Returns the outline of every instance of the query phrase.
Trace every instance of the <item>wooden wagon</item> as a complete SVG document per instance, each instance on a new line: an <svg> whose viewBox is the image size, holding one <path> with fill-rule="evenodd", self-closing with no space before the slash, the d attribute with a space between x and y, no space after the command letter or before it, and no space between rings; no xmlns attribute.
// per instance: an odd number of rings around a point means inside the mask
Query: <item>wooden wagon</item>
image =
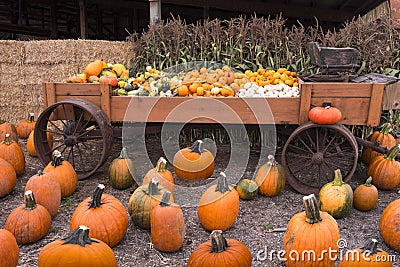
<svg viewBox="0 0 400 267"><path fill-rule="evenodd" d="M35 130L35 143L38 156L43 165L51 160L52 150L62 150L66 158L73 163L78 173L79 179L85 179L95 172L108 158L114 137L121 136L121 122L144 123L186 123L189 116L190 123L205 124L216 123L215 119L198 114L218 114L218 123L223 124L239 123L230 114L226 114L225 107L229 108L246 125L290 124L299 125L288 138L282 150L281 162L286 170L288 183L297 191L304 194L317 193L320 187L330 179L326 174L337 168L341 169L345 181L350 180L355 170L358 157L358 142L364 141L357 139L343 124L352 125L378 126L383 106L396 105L396 99L392 99L393 93L385 89L385 84L369 83L300 83L300 97L282 98L196 97L149 97L111 96L111 86L102 84L43 83L43 92L45 109L38 117ZM325 125L318 125L308 121L308 113L311 107L320 105L330 103L341 110L343 114L342 124ZM190 101L190 108L172 117L168 116L177 107ZM258 106L269 106L271 117L261 110L257 111ZM51 149L46 137L49 132L53 135L54 144ZM384 152L384 148L365 143L362 144ZM90 155L85 155L81 150L94 152ZM89 139L95 146L89 146ZM90 157L90 165L85 158Z"/></svg>

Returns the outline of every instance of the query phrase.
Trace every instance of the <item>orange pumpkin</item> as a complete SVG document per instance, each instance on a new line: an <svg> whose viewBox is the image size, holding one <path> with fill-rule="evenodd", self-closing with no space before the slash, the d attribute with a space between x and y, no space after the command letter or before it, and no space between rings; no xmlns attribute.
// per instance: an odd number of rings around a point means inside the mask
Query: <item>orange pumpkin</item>
<svg viewBox="0 0 400 267"><path fill-rule="evenodd" d="M387 205L387 207L383 211L380 220L380 233L385 243L390 247L396 251L400 253L400 235L398 219L400 218L400 198L398 198Z"/></svg>
<svg viewBox="0 0 400 267"><path fill-rule="evenodd" d="M9 123L4 123L0 124L0 142L3 142L6 134L10 134L11 138L15 141L18 142L18 135L16 129L16 128L13 124Z"/></svg>
<svg viewBox="0 0 400 267"><path fill-rule="evenodd" d="M295 214L288 223L284 238L285 263L287 267L295 267L299 266L299 259L295 259L297 255L310 255L306 252L312 251L315 252L316 258L311 258L306 262L304 266L318 266L331 267L335 266L338 249L338 242L340 235L338 225L335 219L326 212L320 211L315 197L312 193L311 195L303 197L303 203L306 211ZM334 252L328 256L326 253L327 251ZM321 260L319 255L326 255Z"/></svg>
<svg viewBox="0 0 400 267"><path fill-rule="evenodd" d="M105 186L99 183L92 197L89 197L84 200L78 205L73 214L70 223L70 231L72 231L80 225L84 225L90 228L90 237L101 240L111 247L113 247L121 241L125 234L128 228L128 216L125 208L118 199L108 194L103 194Z"/></svg>
<svg viewBox="0 0 400 267"><path fill-rule="evenodd" d="M0 267L14 267L18 265L19 252L19 248L15 238L13 234L7 230L5 229L0 229L0 259L1 259L0 263Z"/></svg>
<svg viewBox="0 0 400 267"><path fill-rule="evenodd" d="M272 197L278 195L283 190L285 186L286 180L285 172L282 165L278 164L273 155L268 155L268 162L260 167L257 171L255 181L259 187L258 192L262 195Z"/></svg>
<svg viewBox="0 0 400 267"><path fill-rule="evenodd" d="M173 161L174 170L176 174L179 178L190 180L195 180L209 178L213 174L214 168L214 157L212 153L206 149L202 149L203 142L200 140L198 140L190 147L179 150L174 156Z"/></svg>
<svg viewBox="0 0 400 267"><path fill-rule="evenodd" d="M187 263L187 267L232 267L230 266L250 267L252 264L252 255L249 249L241 242L237 240L228 238L226 240L223 236L221 230L214 230L210 235L210 240L206 242L199 245L191 254Z"/></svg>
<svg viewBox="0 0 400 267"><path fill-rule="evenodd" d="M34 114L33 113L29 113L28 119L20 121L17 126L16 129L18 137L24 139L28 138L29 135L33 130L35 126L36 122L34 118Z"/></svg>
<svg viewBox="0 0 400 267"><path fill-rule="evenodd" d="M8 162L2 158L0 158L0 198L1 198L9 194L14 188L16 184L16 173L12 165Z"/></svg>
<svg viewBox="0 0 400 267"><path fill-rule="evenodd" d="M118 267L117 262L114 254L111 248L101 240L90 238L90 229L84 226L79 226L64 239L59 239L52 242L43 247L40 251L38 259L38 267L54 267L85 266L108 267Z"/></svg>
<svg viewBox="0 0 400 267"><path fill-rule="evenodd" d="M163 195L160 204L154 207L151 211L150 222L151 220L151 232L152 242L155 248L163 252L173 252L178 250L182 245L184 240L185 232L185 225L183 213L179 205L170 202L170 192L166 191Z"/></svg>
<svg viewBox="0 0 400 267"><path fill-rule="evenodd" d="M85 68L84 73L86 76L87 77L93 76L97 76L100 74L104 67L107 67L107 64L103 61L99 60L95 60L95 61L88 64Z"/></svg>
<svg viewBox="0 0 400 267"><path fill-rule="evenodd" d="M51 162L44 168L43 172L52 174L58 181L60 185L61 189L61 197L64 198L71 195L75 192L78 182L78 178L76 173L72 165L67 161L66 161L58 150L54 150L53 153L53 157Z"/></svg>
<svg viewBox="0 0 400 267"><path fill-rule="evenodd" d="M166 168L167 161L164 157L160 157L155 168L152 169L147 172L143 180L142 184L148 184L153 178L157 178L158 181L161 186L164 187L172 193L173 193L174 187L174 179L172 173L168 170Z"/></svg>
<svg viewBox="0 0 400 267"><path fill-rule="evenodd" d="M233 187L228 185L227 179L225 173L222 172L216 184L212 185L205 191L201 197L198 208L198 215L200 222L205 229L210 231L219 229L224 231L228 229L232 226L238 215L239 209L239 196L237 192Z"/></svg>
<svg viewBox="0 0 400 267"><path fill-rule="evenodd" d="M32 243L37 241L44 237L48 232L51 226L51 217L47 209L43 206L39 204L36 204L32 191L29 190L25 192L25 204L22 205L14 209L9 215L6 221L5 225L5 229L11 232L15 237L18 244L23 244Z"/></svg>
<svg viewBox="0 0 400 267"><path fill-rule="evenodd" d="M361 211L368 211L373 209L376 205L378 201L378 191L376 187L372 184L371 185L372 179L372 177L369 177L364 184L359 185L355 190L353 196L353 203L355 208Z"/></svg>
<svg viewBox="0 0 400 267"><path fill-rule="evenodd" d="M394 137L390 134L392 128L391 124L387 123L380 126L382 127L380 131L375 131L366 139L374 144L378 144L390 148L396 145L396 141ZM367 147L364 147L362 151L362 161L368 164L370 164L373 159L381 154Z"/></svg>
<svg viewBox="0 0 400 267"><path fill-rule="evenodd" d="M310 120L315 123L320 124L334 124L338 122L342 119L342 115L341 111L337 108L327 105L328 106L320 107L314 107L310 110L308 115Z"/></svg>
<svg viewBox="0 0 400 267"><path fill-rule="evenodd" d="M34 140L34 130L29 134L26 146L27 151L29 155L34 157L38 155L37 154L35 147ZM53 137L51 133L50 132L46 132L46 134L48 142L49 148L51 149L53 145L53 140L52 142Z"/></svg>
<svg viewBox="0 0 400 267"><path fill-rule="evenodd" d="M400 182L400 162L395 160L395 158L400 151L400 144L394 146L390 149L386 155L381 155L374 158L371 162L368 168L368 175L372 177L372 182L378 189L387 190L391 190L395 188Z"/></svg>
<svg viewBox="0 0 400 267"><path fill-rule="evenodd" d="M0 158L4 159L12 165L17 175L18 176L24 173L25 169L25 158L24 153L22 149L18 144L16 141L12 140L10 134L6 134L5 137L4 141L0 144Z"/></svg>
<svg viewBox="0 0 400 267"><path fill-rule="evenodd" d="M122 190L130 187L135 183L133 175L135 168L132 160L128 158L127 152L125 147L123 147L118 158L114 159L111 163L108 170L109 178L110 183L113 188Z"/></svg>

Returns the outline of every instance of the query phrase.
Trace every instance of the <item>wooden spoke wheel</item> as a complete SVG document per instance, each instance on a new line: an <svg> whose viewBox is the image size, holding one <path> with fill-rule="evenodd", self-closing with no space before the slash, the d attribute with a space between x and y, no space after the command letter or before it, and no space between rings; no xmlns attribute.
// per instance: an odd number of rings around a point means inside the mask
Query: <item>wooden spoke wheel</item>
<svg viewBox="0 0 400 267"><path fill-rule="evenodd" d="M43 165L47 165L52 159L52 151L59 150L62 154L74 167L80 180L87 178L92 174L105 162L109 155L112 146L113 132L111 125L103 111L92 103L81 99L66 99L50 106L41 113L36 122L34 138L35 147L38 157ZM46 140L49 132L52 136L52 141Z"/></svg>
<svg viewBox="0 0 400 267"><path fill-rule="evenodd" d="M299 127L290 135L283 148L282 153L282 164L285 170L288 183L298 192L304 194L318 194L321 187L325 184L332 181L334 176L334 170L340 169L345 182L349 181L354 173L357 164L358 154L358 146L355 138L347 128L340 124L326 125L319 125L311 122L307 122Z"/></svg>

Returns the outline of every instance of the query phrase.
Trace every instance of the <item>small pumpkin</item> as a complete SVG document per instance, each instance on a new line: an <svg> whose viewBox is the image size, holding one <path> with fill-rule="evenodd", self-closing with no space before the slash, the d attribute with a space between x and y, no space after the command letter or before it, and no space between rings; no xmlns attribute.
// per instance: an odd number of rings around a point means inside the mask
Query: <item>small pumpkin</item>
<svg viewBox="0 0 400 267"><path fill-rule="evenodd" d="M381 130L379 131L375 131L366 139L369 141L375 144L377 143L382 146L386 146L386 147L390 148L397 144L395 139L390 133L392 129L392 125L388 123L386 123L381 126ZM371 149L367 147L364 147L362 151L362 161L368 164L370 164L373 159L378 156L382 155L382 154Z"/></svg>
<svg viewBox="0 0 400 267"><path fill-rule="evenodd" d="M7 230L5 229L0 229L0 259L1 259L0 263L0 267L14 267L18 265L19 253L19 248L16 240L13 234Z"/></svg>
<svg viewBox="0 0 400 267"><path fill-rule="evenodd" d="M311 121L317 124L334 124L342 120L342 114L341 112L338 108L330 106L331 105L326 105L322 107L316 106L318 107L313 107L309 112L308 116Z"/></svg>
<svg viewBox="0 0 400 267"><path fill-rule="evenodd" d="M40 169L36 175L31 176L26 184L25 191L30 190L34 193L35 197L36 203L41 205L45 207L49 212L52 218L57 214L61 201L61 190L60 185L57 179L48 173L43 173Z"/></svg>
<svg viewBox="0 0 400 267"><path fill-rule="evenodd" d="M183 213L179 205L170 202L171 195L169 191L165 191L163 195L160 204L154 207L151 211L150 222L151 220L151 234L152 242L155 248L163 252L173 252L178 250L182 246L184 239L186 229L184 219Z"/></svg>
<svg viewBox="0 0 400 267"><path fill-rule="evenodd" d="M374 158L371 162L368 168L368 175L372 177L372 182L378 189L387 190L391 190L395 188L400 182L400 162L395 160L395 158L400 151L400 144L394 146L388 151L386 155L381 155Z"/></svg>
<svg viewBox="0 0 400 267"><path fill-rule="evenodd" d="M95 61L89 63L85 68L84 73L87 76L85 77L95 76L99 76L99 75L103 69L103 68L107 68L107 63L106 63L103 61L99 60L95 60Z"/></svg>
<svg viewBox="0 0 400 267"><path fill-rule="evenodd" d="M299 266L299 262L296 258L296 255L307 255L307 251L311 251L315 252L315 255L323 255L328 251L333 253L327 257L313 259L312 256L305 266L315 266L334 267L336 261L337 253L339 249L337 243L340 238L340 234L337 222L328 212L320 211L314 194L311 195L303 197L303 203L305 211L295 214L290 220L287 226L287 229L284 235L284 245L285 257L287 260L285 263L287 267L295 267ZM293 254L293 250L297 253Z"/></svg>
<svg viewBox="0 0 400 267"><path fill-rule="evenodd" d="M363 247L357 248L345 253L345 255L341 257L341 259L339 262L338 267L390 267L394 265L389 254L380 248L377 247L378 243L377 239L372 239Z"/></svg>
<svg viewBox="0 0 400 267"><path fill-rule="evenodd" d="M127 148L123 147L118 158L114 159L111 163L108 170L109 178L110 183L113 188L121 190L126 189L130 187L134 184L134 178L132 174L135 169L132 160L128 158L126 149Z"/></svg>
<svg viewBox="0 0 400 267"><path fill-rule="evenodd" d="M47 209L43 206L39 204L36 204L33 192L29 190L25 192L24 197L25 203L22 205L14 209L9 215L6 221L5 225L5 229L11 232L15 237L18 244L23 244L32 243L37 241L44 237L48 232L51 226L51 217Z"/></svg>
<svg viewBox="0 0 400 267"><path fill-rule="evenodd" d="M194 144L190 147L179 150L174 156L173 161L174 170L177 176L180 178L188 180L195 180L209 178L213 174L214 170L214 158L213 154L209 151L202 148L203 141L198 140L193 143Z"/></svg>
<svg viewBox="0 0 400 267"><path fill-rule="evenodd" d="M247 179L248 178L240 180L236 187L236 189L240 198L246 200L250 200L255 198L258 192L258 187L257 183L253 180Z"/></svg>
<svg viewBox="0 0 400 267"><path fill-rule="evenodd" d="M36 157L37 155L37 154L34 142L34 130L29 134L26 146L27 151L30 156ZM49 149L52 149L53 143L53 137L51 133L50 132L46 132L46 134L48 142Z"/></svg>
<svg viewBox="0 0 400 267"><path fill-rule="evenodd" d="M33 130L35 126L36 122L34 117L34 113L29 113L28 118L25 120L20 121L17 126L16 129L18 137L23 139L27 139L29 135Z"/></svg>
<svg viewBox="0 0 400 267"><path fill-rule="evenodd" d="M107 194L103 194L105 186L101 184L99 184L94 192L93 196L85 199L78 205L73 214L70 223L70 231L72 231L80 225L84 225L90 228L90 237L96 238L101 240L111 247L113 247L121 241L125 234L128 228L128 216L125 208L119 200L111 195Z"/></svg>
<svg viewBox="0 0 400 267"><path fill-rule="evenodd" d="M400 239L399 222L398 218L400 218L400 198L398 198L387 205L387 206L383 211L381 215L380 222L380 233L385 243L390 247L396 251L400 253Z"/></svg>
<svg viewBox="0 0 400 267"><path fill-rule="evenodd" d="M12 165L8 162L2 158L0 158L0 198L1 198L9 194L14 188L16 184L16 173Z"/></svg>
<svg viewBox="0 0 400 267"><path fill-rule="evenodd" d="M64 198L71 195L75 192L78 182L78 178L76 173L72 165L67 161L63 157L61 153L57 150L53 151L52 160L43 170L44 173L49 173L55 177L58 181L60 185L61 189L61 197Z"/></svg>
<svg viewBox="0 0 400 267"><path fill-rule="evenodd" d="M134 224L143 229L149 230L151 226L150 222L151 214L151 210L161 202L162 196L167 189L158 185L157 179L152 179L149 184L143 185L137 188L131 196L128 203L128 211ZM173 195L170 196L170 201L173 201Z"/></svg>
<svg viewBox="0 0 400 267"><path fill-rule="evenodd" d="M284 168L279 164L278 164L273 155L268 155L268 162L260 167L257 171L255 181L259 188L258 190L261 195L272 197L277 195L284 190L286 179Z"/></svg>
<svg viewBox="0 0 400 267"><path fill-rule="evenodd" d="M174 187L174 179L172 173L168 170L166 168L167 161L164 157L160 157L155 168L152 169L147 172L143 180L142 184L147 184L155 177L157 177L159 184L164 187L172 193L173 193Z"/></svg>
<svg viewBox="0 0 400 267"><path fill-rule="evenodd" d="M0 144L0 158L4 159L12 165L17 175L18 176L24 173L25 169L25 158L24 153L22 149L16 141L12 140L10 134L6 134L5 137L4 141Z"/></svg>
<svg viewBox="0 0 400 267"><path fill-rule="evenodd" d="M210 235L210 240L206 242L199 245L191 254L186 267L230 267L232 266L249 267L252 265L252 256L250 251L245 244L240 241L233 239L223 237L221 230L214 230Z"/></svg>
<svg viewBox="0 0 400 267"><path fill-rule="evenodd" d="M63 267L76 266L99 267L118 267L117 262L114 254L111 248L107 244L100 240L89 237L90 233L89 229L85 226L79 226L69 234L66 238L53 241L42 248L39 253L38 260L38 267Z"/></svg>
<svg viewBox="0 0 400 267"><path fill-rule="evenodd" d="M373 209L376 205L378 201L378 191L376 187L371 183L372 181L372 177L370 177L366 180L365 184L359 185L355 190L353 195L353 199L354 207L359 210L362 211L368 211Z"/></svg>
<svg viewBox="0 0 400 267"><path fill-rule="evenodd" d="M10 134L11 138L15 141L18 142L18 135L16 129L16 128L13 124L5 122L5 123L0 124L0 142L3 142L6 134Z"/></svg>
<svg viewBox="0 0 400 267"><path fill-rule="evenodd" d="M319 193L319 197L318 204L321 210L327 212L335 218L341 218L347 215L350 211L353 205L353 192L351 186L344 182L343 183L341 171L338 169L334 171L335 176L333 181L326 184L320 189Z"/></svg>
<svg viewBox="0 0 400 267"><path fill-rule="evenodd" d="M221 171L220 177L218 179L217 184L212 185L202 194L198 208L198 215L200 222L205 229L210 231L219 229L225 231L231 227L237 218L239 210L239 196L237 191L233 187L228 185L226 174Z"/></svg>

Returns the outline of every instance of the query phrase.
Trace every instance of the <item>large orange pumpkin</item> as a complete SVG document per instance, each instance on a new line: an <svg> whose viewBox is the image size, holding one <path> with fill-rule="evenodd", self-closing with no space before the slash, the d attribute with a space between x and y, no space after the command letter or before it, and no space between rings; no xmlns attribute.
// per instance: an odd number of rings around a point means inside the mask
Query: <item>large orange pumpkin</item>
<svg viewBox="0 0 400 267"><path fill-rule="evenodd" d="M393 261L389 254L381 249L377 247L378 243L377 239L371 239L364 247L360 247L347 252L342 256L339 262L338 267L389 267L393 266Z"/></svg>
<svg viewBox="0 0 400 267"><path fill-rule="evenodd" d="M10 134L11 138L15 141L18 142L18 135L16 129L16 128L13 124L9 123L4 123L0 124L0 142L3 142L6 134Z"/></svg>
<svg viewBox="0 0 400 267"><path fill-rule="evenodd" d="M373 209L376 205L378 201L378 191L376 187L372 184L372 177L369 177L364 184L359 185L355 190L353 196L353 203L355 208L361 211L368 211Z"/></svg>
<svg viewBox="0 0 400 267"><path fill-rule="evenodd" d="M399 229L400 207L400 197L390 203L383 211L381 216L380 223L380 233L385 243L393 249L398 252L400 252L400 233Z"/></svg>
<svg viewBox="0 0 400 267"><path fill-rule="evenodd" d="M0 229L0 259L1 259L0 263L0 267L14 267L18 265L19 252L19 248L16 240L13 234L7 230L5 229Z"/></svg>
<svg viewBox="0 0 400 267"><path fill-rule="evenodd" d="M209 151L202 148L203 141L197 139L191 147L185 148L180 150L174 155L173 162L174 170L177 176L182 179L193 180L209 178L213 174L214 168L214 158L213 154Z"/></svg>
<svg viewBox="0 0 400 267"><path fill-rule="evenodd" d="M394 146L390 149L386 155L381 155L374 158L371 162L368 168L368 175L372 177L372 182L378 189L387 190L391 190L395 188L400 182L400 162L395 160L395 158L400 151L400 144Z"/></svg>
<svg viewBox="0 0 400 267"><path fill-rule="evenodd" d="M53 153L52 161L44 168L43 172L52 174L58 181L60 185L61 189L61 197L64 198L71 195L75 192L78 182L78 178L76 173L72 165L67 161L66 161L58 150L54 150Z"/></svg>
<svg viewBox="0 0 400 267"><path fill-rule="evenodd" d="M382 125L382 127L380 131L375 131L366 139L374 144L378 144L390 148L397 144L395 139L390 133L392 129L392 125L388 123ZM367 147L364 147L362 151L362 161L368 164L370 164L373 159L381 154Z"/></svg>
<svg viewBox="0 0 400 267"><path fill-rule="evenodd" d="M235 266L246 267L250 267L252 264L252 256L250 250L241 242L237 240L228 238L224 238L221 230L214 230L210 235L210 240L206 242L199 245L191 254L187 263L187 267L231 267Z"/></svg>
<svg viewBox="0 0 400 267"><path fill-rule="evenodd" d="M96 238L101 240L112 247L119 243L124 236L128 228L128 215L125 208L118 199L108 194L103 194L105 186L99 183L92 197L89 197L84 200L78 205L73 214L70 223L70 231L72 231L80 225L84 225L90 228L90 237Z"/></svg>
<svg viewBox="0 0 400 267"><path fill-rule="evenodd" d="M24 153L22 149L16 141L12 140L11 135L7 134L6 133L4 141L0 144L0 158L4 159L12 165L17 175L18 176L24 173L25 169L25 158Z"/></svg>
<svg viewBox="0 0 400 267"><path fill-rule="evenodd" d="M14 209L9 215L7 219L4 227L14 235L16 239L18 244L23 244L32 243L37 241L44 237L48 232L51 226L51 217L47 209L43 206L39 204L36 204L32 191L29 190L25 192L25 203L22 205Z"/></svg>
<svg viewBox="0 0 400 267"><path fill-rule="evenodd" d="M99 267L118 267L117 262L114 254L111 248L107 244L100 240L89 237L90 233L89 228L83 226L79 226L64 239L55 240L43 247L40 251L38 259L38 267L65 267L76 266Z"/></svg>
<svg viewBox="0 0 400 267"><path fill-rule="evenodd" d="M151 232L152 242L155 248L163 252L173 252L178 250L182 246L184 239L186 229L184 219L183 213L179 205L170 202L170 192L166 191L163 195L160 204L156 206L151 210L151 214L150 218L151 222Z"/></svg>
<svg viewBox="0 0 400 267"><path fill-rule="evenodd" d="M340 235L338 225L336 221L331 215L326 212L320 211L315 197L313 194L303 197L303 203L306 211L295 214L289 221L284 237L285 265L289 267L306 266L318 266L331 267L335 266L336 258L338 254L338 240L340 239ZM328 251L332 252L332 255L328 255ZM306 255L306 258L302 258L302 255ZM321 259L320 260L321 255L326 255ZM313 253L306 253L312 251ZM315 254L315 259L313 256Z"/></svg>
<svg viewBox="0 0 400 267"><path fill-rule="evenodd" d="M258 192L262 195L268 196L272 197L278 195L283 190L285 186L286 180L285 172L282 165L278 164L273 155L268 155L268 162L260 167L257 172L255 180L258 186Z"/></svg>
<svg viewBox="0 0 400 267"><path fill-rule="evenodd" d="M151 210L161 202L162 196L167 189L163 187L158 185L157 179L152 179L149 184L143 185L137 188L131 196L128 203L128 211L134 224L143 229L149 230L151 226ZM173 202L173 195L170 196L170 201Z"/></svg>
<svg viewBox="0 0 400 267"><path fill-rule="evenodd" d="M174 179L172 173L168 170L166 168L167 161L164 157L160 157L155 168L152 169L147 172L143 180L142 184L147 184L152 180L150 179L157 178L159 183L159 184L167 189L172 193L173 193L174 187Z"/></svg>
<svg viewBox="0 0 400 267"><path fill-rule="evenodd" d="M237 191L233 187L228 185L227 179L225 173L222 172L216 184L212 185L205 191L201 197L198 209L198 215L200 222L205 229L210 231L219 229L224 231L231 227L237 218L239 210L239 196Z"/></svg>
<svg viewBox="0 0 400 267"><path fill-rule="evenodd" d="M16 128L17 133L19 138L26 139L33 130L35 126L36 122L34 118L34 114L33 113L29 113L28 118L19 122Z"/></svg>
<svg viewBox="0 0 400 267"><path fill-rule="evenodd" d="M0 198L1 198L9 194L14 188L16 184L16 173L12 165L8 162L2 158L0 158Z"/></svg>
<svg viewBox="0 0 400 267"><path fill-rule="evenodd" d="M320 124L334 124L338 122L342 119L342 115L341 111L337 108L327 105L328 106L320 107L314 107L310 110L308 115L310 120L315 123Z"/></svg>
<svg viewBox="0 0 400 267"><path fill-rule="evenodd" d="M105 61L98 60L96 60L88 64L85 68L84 73L86 76L87 77L94 76L98 76L101 72L103 69L103 68L107 67L107 63L103 62Z"/></svg>

